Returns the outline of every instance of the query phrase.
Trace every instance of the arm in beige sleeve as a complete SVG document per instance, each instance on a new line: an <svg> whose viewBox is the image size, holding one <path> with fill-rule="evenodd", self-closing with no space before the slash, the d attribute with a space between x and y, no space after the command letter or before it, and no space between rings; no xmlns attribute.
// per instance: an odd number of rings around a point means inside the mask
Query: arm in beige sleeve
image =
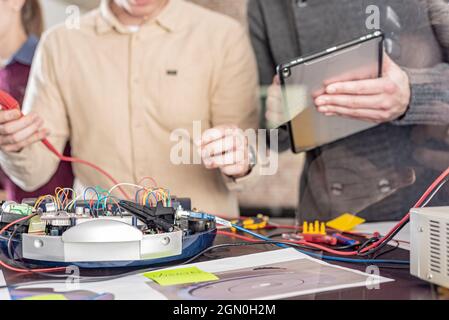
<svg viewBox="0 0 449 320"><path fill-rule="evenodd" d="M44 120L44 127L48 129L50 133L49 140L55 146L58 151L62 152L69 136L69 128L66 110L59 88L59 78L58 73L63 75L63 68L55 53L62 51L56 50L56 42L52 40L51 34L47 34L41 42L37 50L33 63L24 102L22 109L25 115L32 111L40 115ZM0 166L13 182L26 191L32 191L36 190L47 183L55 173L59 163L59 159L48 150L40 141L27 147L16 153L12 153L0 151Z"/></svg>
<svg viewBox="0 0 449 320"><path fill-rule="evenodd" d="M259 118L258 79L257 67L255 57L246 31L243 27L236 23L227 36L222 48L223 56L222 63L219 69L213 89L212 104L212 126L225 125L235 125L244 130L251 129L257 130ZM253 183L258 175L256 166L248 176L238 179L233 179L223 175L223 177L229 189L238 191ZM254 150L257 150L256 145L253 145Z"/></svg>

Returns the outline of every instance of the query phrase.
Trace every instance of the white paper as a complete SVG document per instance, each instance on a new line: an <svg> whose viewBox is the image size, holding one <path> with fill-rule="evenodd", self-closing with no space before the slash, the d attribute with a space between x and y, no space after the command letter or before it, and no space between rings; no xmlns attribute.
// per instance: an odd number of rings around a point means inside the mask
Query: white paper
<svg viewBox="0 0 449 320"><path fill-rule="evenodd" d="M9 293L8 289L4 288L5 289L0 289L0 300L9 300L11 299ZM5 286L6 284L6 282L2 271L0 269L0 286Z"/></svg>
<svg viewBox="0 0 449 320"><path fill-rule="evenodd" d="M73 299L72 293L77 295L75 299L81 298L87 300L98 299L99 296L104 296L106 300L163 300L166 298L157 291L150 287L150 280L140 275L134 275L108 281L85 283L53 283L38 285L24 286L18 287L19 292L12 291L13 298L20 298L21 292L39 288L39 290L36 295L54 294L53 293L65 295L67 299ZM30 297L29 292L26 292L27 296ZM78 292L84 292L81 294L76 294Z"/></svg>
<svg viewBox="0 0 449 320"><path fill-rule="evenodd" d="M393 280L376 275L371 275L362 272L328 264L317 259L313 259L291 248L271 251L237 257L228 258L168 268L165 270L195 266L204 271L213 273L219 276L227 273L231 274L243 272L249 273L248 268L259 268L265 272L264 266L272 266L278 264L282 267L288 265L307 265L310 271L311 263L316 276L329 282L303 291L300 286L289 291L275 294L271 291L270 295L260 296L260 291L257 297L245 296L252 293L244 293L245 299L278 299L347 288L367 286L368 279L373 283L379 284ZM78 292L78 296L85 295L87 299L91 299L97 295L105 295L111 299L124 300L148 300L179 299L189 299L189 295L178 295L176 286L162 287L140 274L118 279L92 283L81 283L76 289L65 283L27 286L18 288L22 290L41 288L48 288L39 294L50 294L49 290L64 294L70 299L70 295ZM266 282L257 283L257 289L263 289L264 285L269 286L269 275L263 274ZM334 284L329 279L333 277L338 277L338 284ZM346 277L353 280L347 283L342 283ZM294 277L302 276L300 271L296 271ZM285 282L289 274L282 274ZM311 273L305 274L304 278L310 277ZM271 268L266 268L270 273Z"/></svg>
<svg viewBox="0 0 449 320"><path fill-rule="evenodd" d="M294 249L290 248L237 257L199 263L182 266L183 267L195 266L204 271L213 273L219 277L222 272L238 271L243 269L277 265L281 266L294 263L313 263L318 273L323 272L319 276L326 280L325 278L331 278L333 275L340 276L343 270L348 276L364 276L355 282L351 281L342 284L341 277L338 284L334 284L330 281L328 285L321 285L314 288L300 289L301 286L288 292L285 292L263 296L259 295L255 297L246 297L246 299L271 300L292 297L348 288L378 285L395 280L382 277L378 275L369 274L358 271L329 264L301 253ZM166 287L162 287L154 283L152 287L165 293L170 299L188 299L193 297L186 293L189 289L189 285L185 285ZM237 295L222 296L218 293L219 299L239 299ZM209 286L206 297L209 299L213 298L212 291ZM259 287L271 285L268 283L256 283ZM195 284L190 287L202 287ZM178 267L172 267L167 269L175 269ZM265 278L270 282L269 277ZM251 288L250 284L247 289Z"/></svg>

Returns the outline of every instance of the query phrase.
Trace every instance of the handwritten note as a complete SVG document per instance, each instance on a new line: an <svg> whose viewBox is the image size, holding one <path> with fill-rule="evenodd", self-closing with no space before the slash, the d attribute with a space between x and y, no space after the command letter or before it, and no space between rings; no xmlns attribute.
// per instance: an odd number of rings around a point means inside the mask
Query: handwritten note
<svg viewBox="0 0 449 320"><path fill-rule="evenodd" d="M142 275L152 280L162 286L169 286L183 284L204 282L218 280L219 278L213 274L201 270L196 267L190 267L186 268L181 268L175 269L149 272Z"/></svg>

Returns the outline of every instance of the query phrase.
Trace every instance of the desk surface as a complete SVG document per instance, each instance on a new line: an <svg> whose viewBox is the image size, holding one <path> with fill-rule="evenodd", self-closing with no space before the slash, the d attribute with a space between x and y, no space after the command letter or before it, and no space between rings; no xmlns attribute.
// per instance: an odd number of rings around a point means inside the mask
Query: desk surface
<svg viewBox="0 0 449 320"><path fill-rule="evenodd" d="M436 292L435 287L410 275L408 267L402 266L396 266L393 268L380 268L380 275L385 277L394 279L396 281L387 283L381 284L380 289L374 289L370 290L364 287L347 289L293 298L294 299L316 300L331 299L351 299L374 300L382 299L393 300L438 299ZM268 245L253 247L235 247L218 249L206 255L198 261L204 261L210 259L216 259L243 255L276 249L276 247ZM2 269L8 284L18 283L43 279L40 275L18 275ZM409 258L409 251L402 249L398 249L382 257L385 259L399 259L403 260ZM118 273L116 269L110 270L96 270L82 271L81 275L100 275L98 276L112 275ZM366 271L367 265L359 265L344 263L338 263L338 265L363 271ZM215 244L235 242L239 242L239 240L235 240L222 236L218 236ZM367 225L363 227L363 231L377 231L378 225ZM276 221L285 224L291 221ZM402 239L407 238L407 234L403 234ZM122 268L119 272L123 272Z"/></svg>

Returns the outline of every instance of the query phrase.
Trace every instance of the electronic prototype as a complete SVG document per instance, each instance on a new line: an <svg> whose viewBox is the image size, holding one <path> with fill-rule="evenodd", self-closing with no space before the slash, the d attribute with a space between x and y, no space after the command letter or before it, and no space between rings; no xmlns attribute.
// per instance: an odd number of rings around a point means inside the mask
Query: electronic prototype
<svg viewBox="0 0 449 320"><path fill-rule="evenodd" d="M21 204L9 201L1 203L0 222L3 229L2 238L2 248L12 261L23 260L28 263L43 265L76 265L87 268L96 267L147 266L172 262L190 258L213 244L216 233L215 217L209 214L192 211L190 199L157 196L158 201L154 200L144 203L117 199L110 197L100 197L94 200L76 200L68 199L68 192L64 191L59 197L47 196L36 199L25 199Z"/></svg>

